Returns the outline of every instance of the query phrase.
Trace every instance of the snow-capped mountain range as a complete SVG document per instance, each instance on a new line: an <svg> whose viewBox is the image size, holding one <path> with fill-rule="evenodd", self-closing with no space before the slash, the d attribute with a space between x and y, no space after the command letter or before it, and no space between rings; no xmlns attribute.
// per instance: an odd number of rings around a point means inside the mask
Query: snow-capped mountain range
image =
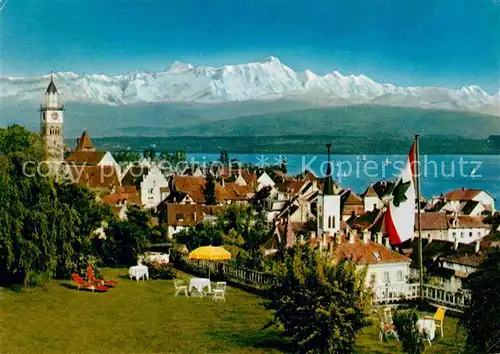
<svg viewBox="0 0 500 354"><path fill-rule="evenodd" d="M467 86L460 89L450 89L439 87L405 87L378 83L363 75L355 75L345 76L337 71L321 76L307 70L298 73L282 63L275 57L267 57L263 61L219 67L197 66L175 61L164 72L136 72L124 75L110 76L102 74L85 74L81 75L71 72L60 72L54 74L55 83L64 101L99 103L109 105L127 105L141 103L194 102L205 103L216 103L285 98L313 102L319 106L325 106L359 104L373 104L445 109L470 110L491 114L500 115L500 92L494 95L490 95L477 86ZM40 101L50 79L50 75L25 77L0 77L0 99Z"/></svg>

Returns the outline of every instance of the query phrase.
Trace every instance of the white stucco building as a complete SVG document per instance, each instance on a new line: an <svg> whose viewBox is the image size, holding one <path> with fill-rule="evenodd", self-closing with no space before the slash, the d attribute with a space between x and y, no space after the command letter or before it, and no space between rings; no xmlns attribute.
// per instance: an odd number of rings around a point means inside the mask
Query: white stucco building
<svg viewBox="0 0 500 354"><path fill-rule="evenodd" d="M331 241L336 243L333 247L334 258L337 262L343 259L349 259L357 263L360 268L367 267L366 285L374 288L407 284L410 274L410 267L411 260L404 255L392 250L388 242L383 243L382 234L378 232L376 242L370 240L370 232L367 231L363 232L362 236L358 236L355 231L351 231L347 236L337 236Z"/></svg>
<svg viewBox="0 0 500 354"><path fill-rule="evenodd" d="M142 205L146 208L154 208L163 200L165 196L163 192L168 186L168 182L159 168L153 165L148 167L146 166L137 165L128 168L123 177L121 182L122 186L136 186L139 192Z"/></svg>
<svg viewBox="0 0 500 354"><path fill-rule="evenodd" d="M489 233L491 226L483 223L483 217L479 216L460 215L454 214L448 214L440 212L429 212L427 213L422 213L420 217L421 223L421 234L423 239L445 241L463 244L469 244L481 239ZM418 237L418 232L415 230L415 236ZM415 222L415 228L417 228L417 219Z"/></svg>
<svg viewBox="0 0 500 354"><path fill-rule="evenodd" d="M373 211L375 209L381 209L384 204L383 204L382 200L381 200L371 184L370 184L366 191L360 196L363 198L364 210L365 212L369 211Z"/></svg>

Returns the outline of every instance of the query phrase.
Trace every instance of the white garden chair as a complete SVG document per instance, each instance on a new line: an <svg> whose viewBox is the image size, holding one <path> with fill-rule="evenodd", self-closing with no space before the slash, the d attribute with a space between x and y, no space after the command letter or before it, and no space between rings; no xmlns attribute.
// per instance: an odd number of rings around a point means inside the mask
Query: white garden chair
<svg viewBox="0 0 500 354"><path fill-rule="evenodd" d="M226 283L227 282L217 282L216 285L216 289L212 292L214 293L213 297L213 301L217 301L220 300L225 302Z"/></svg>
<svg viewBox="0 0 500 354"><path fill-rule="evenodd" d="M189 296L188 291L187 285L184 285L184 283L182 281L174 280L174 286L176 291L175 292L174 296L176 297L178 296L180 292L184 292L184 294L187 298Z"/></svg>
<svg viewBox="0 0 500 354"><path fill-rule="evenodd" d="M192 298L193 297L198 297L202 298L207 295L205 293L203 290L199 290L198 287L193 287L190 292Z"/></svg>

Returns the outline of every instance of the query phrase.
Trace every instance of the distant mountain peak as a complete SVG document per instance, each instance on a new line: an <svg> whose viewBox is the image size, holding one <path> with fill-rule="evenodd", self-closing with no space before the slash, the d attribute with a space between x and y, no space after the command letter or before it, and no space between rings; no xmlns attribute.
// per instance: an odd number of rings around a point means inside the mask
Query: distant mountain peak
<svg viewBox="0 0 500 354"><path fill-rule="evenodd" d="M163 72L137 72L113 76L102 74L85 74L81 75L70 72L54 74L57 86L66 101L98 103L111 105L124 104L184 102L219 103L277 99L281 98L312 102L316 105L329 106L355 104L377 104L395 106L462 110L471 110L500 116L499 94L491 96L476 85L466 86L459 89L450 89L442 87L412 87L396 86L389 83L381 84L364 75L344 75L337 71L333 71L325 75L318 75L308 69L298 73L285 65L276 56L269 56L259 61L218 67L196 66L176 60ZM48 83L47 75L27 77L0 77L0 99L40 101L40 93L44 91Z"/></svg>
<svg viewBox="0 0 500 354"><path fill-rule="evenodd" d="M268 56L258 62L262 63L265 64L265 63L269 63L281 65L281 63L279 59L277 57L273 56Z"/></svg>
<svg viewBox="0 0 500 354"><path fill-rule="evenodd" d="M174 60L166 70L166 72L173 73L179 73L186 70L192 69L193 67L192 65L188 63L184 63L177 60Z"/></svg>

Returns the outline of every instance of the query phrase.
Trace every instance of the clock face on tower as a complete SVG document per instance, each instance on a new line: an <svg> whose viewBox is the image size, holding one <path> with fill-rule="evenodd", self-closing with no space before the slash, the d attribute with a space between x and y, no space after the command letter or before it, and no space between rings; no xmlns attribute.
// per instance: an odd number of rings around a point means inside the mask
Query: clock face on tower
<svg viewBox="0 0 500 354"><path fill-rule="evenodd" d="M58 119L58 114L57 112L53 112L51 115L51 119L55 121L56 120Z"/></svg>

